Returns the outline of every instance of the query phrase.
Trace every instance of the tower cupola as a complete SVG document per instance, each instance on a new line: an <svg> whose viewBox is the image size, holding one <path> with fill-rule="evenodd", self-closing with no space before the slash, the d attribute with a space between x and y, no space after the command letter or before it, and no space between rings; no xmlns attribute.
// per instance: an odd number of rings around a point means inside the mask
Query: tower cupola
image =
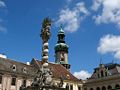
<svg viewBox="0 0 120 90"><path fill-rule="evenodd" d="M60 31L59 29L58 33L57 37L58 35L58 40L56 45L55 46L55 53L60 52L58 51L63 51L68 53L69 46L65 43L65 34L62 28L62 26L60 26Z"/></svg>

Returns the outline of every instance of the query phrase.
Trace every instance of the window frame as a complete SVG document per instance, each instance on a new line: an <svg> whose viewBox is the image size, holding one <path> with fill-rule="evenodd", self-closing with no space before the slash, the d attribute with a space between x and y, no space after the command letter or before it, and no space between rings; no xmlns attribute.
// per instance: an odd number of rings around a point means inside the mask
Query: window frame
<svg viewBox="0 0 120 90"><path fill-rule="evenodd" d="M70 84L70 90L73 90L73 86L74 85Z"/></svg>
<svg viewBox="0 0 120 90"><path fill-rule="evenodd" d="M3 77L4 76L0 75L0 84L2 84Z"/></svg>
<svg viewBox="0 0 120 90"><path fill-rule="evenodd" d="M14 86L16 86L16 77L12 77L11 81L11 85Z"/></svg>

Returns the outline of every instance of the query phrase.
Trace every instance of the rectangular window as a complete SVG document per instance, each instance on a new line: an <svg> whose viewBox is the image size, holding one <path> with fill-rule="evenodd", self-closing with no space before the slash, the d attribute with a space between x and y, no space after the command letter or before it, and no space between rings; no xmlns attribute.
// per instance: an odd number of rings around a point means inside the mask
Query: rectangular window
<svg viewBox="0 0 120 90"><path fill-rule="evenodd" d="M66 90L69 90L69 84L67 82L66 86Z"/></svg>
<svg viewBox="0 0 120 90"><path fill-rule="evenodd" d="M23 80L23 86L26 87L26 80Z"/></svg>
<svg viewBox="0 0 120 90"><path fill-rule="evenodd" d="M0 85L2 82L2 75L0 75Z"/></svg>
<svg viewBox="0 0 120 90"><path fill-rule="evenodd" d="M70 85L70 90L73 90L73 85Z"/></svg>
<svg viewBox="0 0 120 90"><path fill-rule="evenodd" d="M16 83L16 78L14 77L12 77L11 85L14 85L15 87Z"/></svg>
<svg viewBox="0 0 120 90"><path fill-rule="evenodd" d="M81 90L81 88L82 87L78 86L78 90Z"/></svg>
<svg viewBox="0 0 120 90"><path fill-rule="evenodd" d="M87 88L84 88L84 90L87 90Z"/></svg>

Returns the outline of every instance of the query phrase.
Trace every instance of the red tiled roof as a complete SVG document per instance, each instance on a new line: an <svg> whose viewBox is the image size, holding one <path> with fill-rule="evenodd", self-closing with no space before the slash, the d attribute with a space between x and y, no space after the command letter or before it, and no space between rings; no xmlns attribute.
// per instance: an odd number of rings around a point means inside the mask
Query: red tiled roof
<svg viewBox="0 0 120 90"><path fill-rule="evenodd" d="M52 71L53 75L53 77L58 79L59 78L61 77L65 80L77 81L81 81L78 79L70 73L71 72L67 70L63 65L59 64L51 63L49 61L49 66ZM39 63L40 67L41 65L41 61L37 60L34 62Z"/></svg>
<svg viewBox="0 0 120 90"><path fill-rule="evenodd" d="M23 72L23 68L26 67L27 71L26 75L29 75L32 76L30 75L34 76L36 71L41 67L41 64L42 62L38 60L33 59L31 62L31 65L28 65L24 63L15 61L10 59L4 58L0 58L0 70L3 71L7 71L7 72L19 74L19 75L26 74L24 73ZM53 78L60 79L61 76L64 80L67 80L79 82L80 80L73 76L70 72L71 71L69 71L62 65L61 64L49 63L49 66L53 74ZM14 72L13 71L11 67L12 65L16 65L16 71Z"/></svg>

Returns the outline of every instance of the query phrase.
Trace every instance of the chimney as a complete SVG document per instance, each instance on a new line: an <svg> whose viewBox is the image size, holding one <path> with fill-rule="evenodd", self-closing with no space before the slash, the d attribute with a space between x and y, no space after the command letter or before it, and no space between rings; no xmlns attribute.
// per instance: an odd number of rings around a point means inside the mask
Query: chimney
<svg viewBox="0 0 120 90"><path fill-rule="evenodd" d="M28 65L30 65L30 62L25 63Z"/></svg>

